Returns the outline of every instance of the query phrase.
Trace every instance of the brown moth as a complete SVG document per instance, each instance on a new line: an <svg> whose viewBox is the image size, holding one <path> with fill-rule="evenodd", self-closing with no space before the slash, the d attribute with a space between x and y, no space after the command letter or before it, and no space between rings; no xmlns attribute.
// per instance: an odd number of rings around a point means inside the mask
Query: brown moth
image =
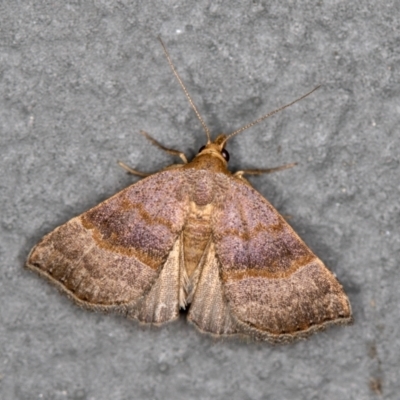
<svg viewBox="0 0 400 400"><path fill-rule="evenodd" d="M340 284L333 275L305 244L269 202L257 192L242 175L249 174L257 175L287 168L294 164L267 170L251 170L232 173L227 168L229 156L225 148L228 139L307 96L315 90L228 135L221 134L214 141L210 141L210 133L179 76L164 46L161 42L168 61L206 133L209 141L189 163L183 153L165 148L147 134L142 132L151 142L171 154L180 156L184 163L172 165L155 174L144 174L119 163L131 173L147 177L79 216L74 218L47 235L32 249L27 262L28 267L49 280L81 306L96 310L121 312L143 323L158 325L177 319L180 310L189 307L187 318L201 331L216 335L247 335L252 338L274 342L287 342L307 336L330 325L348 323L352 320L350 303Z"/></svg>

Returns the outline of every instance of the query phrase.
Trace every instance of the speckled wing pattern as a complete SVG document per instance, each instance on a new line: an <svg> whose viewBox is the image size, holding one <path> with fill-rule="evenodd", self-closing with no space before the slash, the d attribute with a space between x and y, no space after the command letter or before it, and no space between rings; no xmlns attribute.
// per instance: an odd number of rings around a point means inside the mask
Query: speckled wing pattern
<svg viewBox="0 0 400 400"><path fill-rule="evenodd" d="M168 171L164 171L140 181L124 190L85 213L71 220L44 237L30 253L27 266L47 278L65 292L81 306L99 310L113 310L125 313L144 322L161 323L177 318L179 314L180 261L181 245L179 238L186 218L187 200L184 191L179 189L182 185L182 178Z"/></svg>
<svg viewBox="0 0 400 400"><path fill-rule="evenodd" d="M341 286L334 276L303 242L270 203L248 184L232 176L229 180L229 187L223 202L216 205L212 226L213 237L220 266L220 276L225 297L237 331L259 339L280 342L290 341L297 337L303 337L330 324L347 323L351 321L351 310L349 301Z"/></svg>
<svg viewBox="0 0 400 400"><path fill-rule="evenodd" d="M190 305L187 318L202 331L217 335L245 334L257 339L282 342L305 336L330 324L346 323L351 320L350 304L341 286L333 275L302 241L273 207L243 179L229 174L187 167L162 171L136 183L80 216L72 219L43 238L30 254L27 266L49 279L80 305L91 309L119 311L144 323L160 324L176 319L179 315L179 309Z"/></svg>

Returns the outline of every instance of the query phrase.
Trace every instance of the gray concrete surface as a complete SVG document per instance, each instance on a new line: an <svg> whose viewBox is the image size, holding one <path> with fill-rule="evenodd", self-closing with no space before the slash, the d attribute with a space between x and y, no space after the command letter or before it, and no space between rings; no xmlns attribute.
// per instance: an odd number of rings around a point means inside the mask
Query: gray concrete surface
<svg viewBox="0 0 400 400"><path fill-rule="evenodd" d="M0 388L0 399L255 399L294 399L400 399L400 308L399 233L400 5L398 1L322 1L318 2L246 1L217 2L203 1L5 1L0 2L0 107L1 161ZM193 157L206 138L168 67L156 37L161 34L194 99L214 134L231 131L320 84L324 86L309 98L230 141L231 169L278 166L295 160L300 164L291 170L252 179L253 185L285 215L300 235L338 277L352 300L355 325L332 329L295 344L280 347L237 340L217 340L199 334L183 319L160 329L148 329L121 317L92 313L78 308L49 284L22 267L31 248L44 234L135 181L116 165L118 158L141 170L154 171L174 161L136 133L144 128L166 145L181 149Z"/></svg>

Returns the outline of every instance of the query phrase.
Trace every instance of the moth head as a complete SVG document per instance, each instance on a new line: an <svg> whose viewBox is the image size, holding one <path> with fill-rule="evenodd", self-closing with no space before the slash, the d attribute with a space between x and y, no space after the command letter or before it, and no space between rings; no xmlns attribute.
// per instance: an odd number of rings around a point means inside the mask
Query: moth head
<svg viewBox="0 0 400 400"><path fill-rule="evenodd" d="M227 137L228 136L224 134L220 134L213 142L210 142L203 146L199 149L198 155L202 155L209 154L212 156L215 156L221 159L226 163L228 162L230 157L228 152L225 148L226 141Z"/></svg>

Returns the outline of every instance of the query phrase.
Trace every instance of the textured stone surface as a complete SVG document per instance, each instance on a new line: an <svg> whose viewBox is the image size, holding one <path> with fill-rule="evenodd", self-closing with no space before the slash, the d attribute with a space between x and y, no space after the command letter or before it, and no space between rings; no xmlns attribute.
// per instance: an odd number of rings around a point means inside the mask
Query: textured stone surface
<svg viewBox="0 0 400 400"><path fill-rule="evenodd" d="M62 2L29 1L22 3L3 1L0 7L1 44L0 83L0 149L1 253L0 397L7 399L166 399L373 399L378 396L370 387L370 381L381 382L384 399L397 399L400 387L397 382L400 351L398 328L400 316L398 259L400 255L399 214L399 55L398 42L400 7L394 0L378 6L371 1L283 4L275 2L230 2L226 4L203 2ZM141 170L157 170L173 161L135 132L144 128L164 144L183 150L191 157L204 142L204 133L171 74L156 37L160 33L213 134L230 131L323 83L323 87L309 98L229 142L230 168L266 168L297 161L297 168L253 179L253 184L282 214L291 216L290 223L311 248L339 278L352 302L355 324L346 328L335 328L305 341L282 347L236 341L215 341L186 328L184 319L161 329L144 329L130 320L81 310L44 281L22 268L31 247L46 233L133 182L116 164L117 158Z"/></svg>

